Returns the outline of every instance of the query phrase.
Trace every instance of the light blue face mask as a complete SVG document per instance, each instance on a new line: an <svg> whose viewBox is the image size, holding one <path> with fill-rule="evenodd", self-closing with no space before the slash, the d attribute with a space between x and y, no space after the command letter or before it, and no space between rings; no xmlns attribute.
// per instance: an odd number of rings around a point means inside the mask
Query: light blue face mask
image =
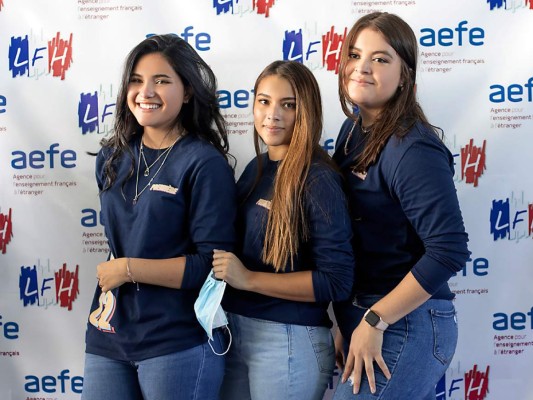
<svg viewBox="0 0 533 400"><path fill-rule="evenodd" d="M228 327L228 322L225 313L220 304L226 287L226 281L215 279L214 274L210 272L200 291L198 299L195 301L194 308L197 318L199 322L206 332L209 338L208 343L215 354L220 355L226 354L230 347L232 338L231 333ZM224 325L229 333L230 338L228 348L222 353L217 353L213 348L210 342L213 341L213 330Z"/></svg>

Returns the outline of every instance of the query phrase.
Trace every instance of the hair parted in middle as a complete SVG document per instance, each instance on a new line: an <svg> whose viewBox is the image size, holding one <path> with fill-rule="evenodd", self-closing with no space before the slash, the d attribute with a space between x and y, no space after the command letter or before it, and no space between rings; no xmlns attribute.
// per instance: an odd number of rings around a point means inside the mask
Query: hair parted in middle
<svg viewBox="0 0 533 400"><path fill-rule="evenodd" d="M294 129L287 153L278 168L275 179L272 199L266 229L262 258L263 262L273 265L276 271L283 271L289 262L293 267L293 260L297 253L300 243L308 238L308 230L305 212L304 197L307 176L312 162L319 161L332 165L327 154L320 145L323 123L321 95L318 84L313 74L307 67L300 63L292 61L275 61L267 66L258 77L254 86L254 93L257 94L258 86L264 78L274 75L287 80L294 92L296 105ZM257 156L261 153L260 138L258 133L254 126L254 145ZM262 173L261 157L258 157L258 177Z"/></svg>

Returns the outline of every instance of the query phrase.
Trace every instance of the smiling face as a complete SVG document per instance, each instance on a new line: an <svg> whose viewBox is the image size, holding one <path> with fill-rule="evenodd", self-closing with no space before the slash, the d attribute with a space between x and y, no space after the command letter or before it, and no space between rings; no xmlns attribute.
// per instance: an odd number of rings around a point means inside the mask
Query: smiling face
<svg viewBox="0 0 533 400"><path fill-rule="evenodd" d="M344 84L346 85L346 90L351 101L359 107L365 126L371 125L388 100L395 94L401 84L401 71L402 63L401 59L394 49L389 45L381 33L373 29L365 28L356 37L354 43L350 44L349 59L346 64Z"/></svg>
<svg viewBox="0 0 533 400"><path fill-rule="evenodd" d="M294 128L296 117L296 100L294 92L289 82L285 79L277 75L269 75L262 79L257 88L254 103L254 122L257 132L268 148L269 158L272 160L281 160L287 152L290 144Z"/></svg>
<svg viewBox="0 0 533 400"><path fill-rule="evenodd" d="M134 115L139 124L144 127L144 134L153 137L165 137L175 126L175 122L184 102L188 99L185 88L181 79L163 56L159 53L151 53L141 57L133 69L128 86L127 100L129 109Z"/></svg>

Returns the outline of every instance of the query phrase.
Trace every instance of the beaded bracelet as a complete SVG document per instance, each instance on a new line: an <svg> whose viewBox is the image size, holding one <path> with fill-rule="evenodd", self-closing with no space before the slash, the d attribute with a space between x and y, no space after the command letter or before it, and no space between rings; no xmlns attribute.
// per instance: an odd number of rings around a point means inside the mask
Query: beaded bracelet
<svg viewBox="0 0 533 400"><path fill-rule="evenodd" d="M130 267L130 259L128 256L127 261L126 267L127 269L127 275L131 282L137 285L137 291L139 291L139 286L138 282L135 281L131 272Z"/></svg>

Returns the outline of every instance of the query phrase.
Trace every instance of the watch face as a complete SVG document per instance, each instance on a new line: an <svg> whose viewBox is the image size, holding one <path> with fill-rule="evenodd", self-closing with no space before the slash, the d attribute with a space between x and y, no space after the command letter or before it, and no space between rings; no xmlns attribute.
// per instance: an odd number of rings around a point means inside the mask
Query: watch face
<svg viewBox="0 0 533 400"><path fill-rule="evenodd" d="M380 318L377 314L370 310L366 313L365 320L372 326L373 326L377 325L380 320Z"/></svg>

